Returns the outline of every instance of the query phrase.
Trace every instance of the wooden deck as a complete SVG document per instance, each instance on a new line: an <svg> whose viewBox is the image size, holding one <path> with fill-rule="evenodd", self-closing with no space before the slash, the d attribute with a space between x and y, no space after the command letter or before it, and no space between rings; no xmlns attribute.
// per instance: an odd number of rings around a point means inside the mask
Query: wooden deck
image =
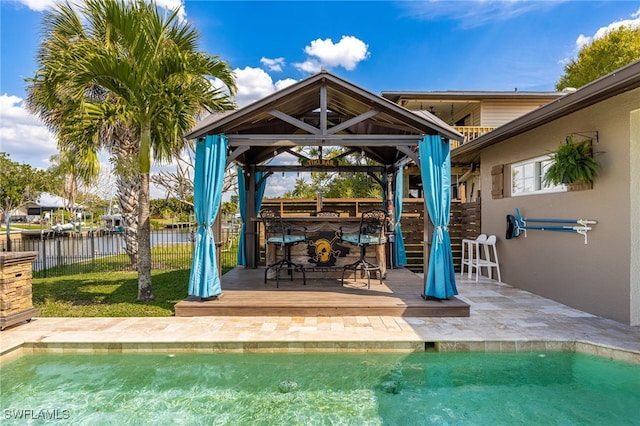
<svg viewBox="0 0 640 426"><path fill-rule="evenodd" d="M406 269L391 269L387 271L387 277L382 284L376 279L371 281L371 289L367 288L366 279L360 279L354 282L352 278L345 282L345 287L340 286L340 273L330 272L307 272L306 286L302 284L301 276L297 272L292 281L287 278L280 280L279 289L273 279L264 284L264 268L250 269L236 268L221 277L222 293L221 299L202 301L191 296L175 305L175 315L183 317L202 316L399 316L422 317L469 317L469 305L455 297L448 300L425 300L421 295L423 288L422 278Z"/></svg>

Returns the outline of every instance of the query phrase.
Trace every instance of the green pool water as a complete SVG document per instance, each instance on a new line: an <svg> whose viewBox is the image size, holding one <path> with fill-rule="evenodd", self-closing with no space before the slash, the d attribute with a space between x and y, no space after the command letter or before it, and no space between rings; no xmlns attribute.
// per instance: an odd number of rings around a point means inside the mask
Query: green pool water
<svg viewBox="0 0 640 426"><path fill-rule="evenodd" d="M401 354L362 353L316 354L177 354L67 355L41 354L27 355L1 365L1 424L144 425L389 425L640 425L640 366L582 354L555 353L423 353Z"/></svg>

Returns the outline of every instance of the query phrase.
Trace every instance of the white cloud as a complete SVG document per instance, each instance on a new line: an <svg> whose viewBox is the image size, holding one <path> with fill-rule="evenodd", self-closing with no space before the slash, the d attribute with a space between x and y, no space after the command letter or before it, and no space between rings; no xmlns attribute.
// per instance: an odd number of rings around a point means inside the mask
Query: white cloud
<svg viewBox="0 0 640 426"><path fill-rule="evenodd" d="M238 106L243 106L256 100L264 97L274 92L275 90L272 79L263 69L257 68L246 67L243 69L235 69L234 73L236 77L237 92L236 99Z"/></svg>
<svg viewBox="0 0 640 426"><path fill-rule="evenodd" d="M582 34L579 35L576 41L576 49L579 50L584 46L590 43L594 40L600 39L605 36L611 31L615 30L623 26L631 28L640 28L640 8L635 12L630 16L634 19L629 19L617 21L610 24L608 26L599 28L594 35L590 37Z"/></svg>
<svg viewBox="0 0 640 426"><path fill-rule="evenodd" d="M8 152L12 161L20 163L27 163L38 168L47 168L49 157L57 153L57 142L54 136L38 118L28 112L24 107L22 98L15 96L4 94L0 96L0 151Z"/></svg>
<svg viewBox="0 0 640 426"><path fill-rule="evenodd" d="M319 72L323 69L323 65L318 61L314 59L307 59L305 62L292 64L299 70L310 74L314 74Z"/></svg>
<svg viewBox="0 0 640 426"><path fill-rule="evenodd" d="M261 63L272 71L278 71L278 72L282 71L282 68L285 64L284 58L282 57L270 59L271 58L262 57L260 61Z"/></svg>
<svg viewBox="0 0 640 426"><path fill-rule="evenodd" d="M28 7L29 9L40 12L45 10L52 9L59 0L17 0L21 3ZM177 8L179 8L179 12L178 15L180 19L186 19L186 14L183 0L156 0L156 4L161 8L166 8L170 10Z"/></svg>
<svg viewBox="0 0 640 426"><path fill-rule="evenodd" d="M17 0L26 6L30 9L34 11L38 11L38 12L53 8L56 2L55 0Z"/></svg>
<svg viewBox="0 0 640 426"><path fill-rule="evenodd" d="M280 90L289 86L293 84L297 83L297 80L290 78L285 78L287 79L277 81L274 86L275 86L276 90Z"/></svg>
<svg viewBox="0 0 640 426"><path fill-rule="evenodd" d="M269 177L265 189L264 197L269 198L278 198L282 197L285 193L291 190L295 187L296 179L295 175L285 175L284 177L280 175L274 175Z"/></svg>
<svg viewBox="0 0 640 426"><path fill-rule="evenodd" d="M576 46L577 50L579 50L584 46L590 43L591 41L591 37L584 36L583 34L580 34L577 39L576 42Z"/></svg>
<svg viewBox="0 0 640 426"><path fill-rule="evenodd" d="M276 91L295 83L296 81L290 78L278 81L274 83L270 75L260 68L245 67L244 69L235 69L234 73L236 77L236 83L238 90L235 99L239 107L241 107L264 97Z"/></svg>
<svg viewBox="0 0 640 426"><path fill-rule="evenodd" d="M165 8L169 10L173 10L178 9L178 17L181 21L186 19L186 12L184 6L184 0L156 0L156 4L160 7Z"/></svg>
<svg viewBox="0 0 640 426"><path fill-rule="evenodd" d="M331 39L318 39L311 41L311 44L304 49L305 53L311 57L305 62L294 64L298 69L307 72L317 72L324 68L342 67L349 71L353 70L359 62L367 59L370 55L367 44L355 37L351 36L342 36L341 40L334 44Z"/></svg>

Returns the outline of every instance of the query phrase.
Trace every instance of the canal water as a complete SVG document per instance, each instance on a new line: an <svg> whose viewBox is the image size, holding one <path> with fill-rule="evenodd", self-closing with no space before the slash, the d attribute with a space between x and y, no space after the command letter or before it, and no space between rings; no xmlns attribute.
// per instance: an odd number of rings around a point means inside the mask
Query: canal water
<svg viewBox="0 0 640 426"><path fill-rule="evenodd" d="M60 233L44 234L38 237L24 238L20 241L14 241L12 245L13 251L32 251L39 252L33 263L33 271L40 271L61 265L65 265L107 257L126 254L126 242L123 234L117 233L99 234L95 232L81 232L77 233ZM151 232L151 247L183 245L194 242L194 234L188 229L170 229Z"/></svg>

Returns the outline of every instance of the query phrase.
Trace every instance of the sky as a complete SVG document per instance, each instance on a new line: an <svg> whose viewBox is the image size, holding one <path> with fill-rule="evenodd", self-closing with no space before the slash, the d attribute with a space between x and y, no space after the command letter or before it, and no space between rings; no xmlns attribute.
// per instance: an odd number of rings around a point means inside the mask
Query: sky
<svg viewBox="0 0 640 426"><path fill-rule="evenodd" d="M385 91L499 90L553 91L567 61L576 57L580 47L621 24L640 25L640 1L511 0L507 1L478 0L474 1L431 0L393 1L261 1L157 0L157 4L170 9L179 8L181 18L193 24L200 34L200 50L228 62L235 74L238 88L237 105L243 106L324 69L375 94ZM9 153L12 161L30 164L35 167L47 168L49 156L57 153L55 139L39 121L25 110L23 103L26 93L25 79L33 76L36 66L35 57L41 38L42 19L54 4L54 0L0 0L0 150ZM275 185L269 191L283 190Z"/></svg>

